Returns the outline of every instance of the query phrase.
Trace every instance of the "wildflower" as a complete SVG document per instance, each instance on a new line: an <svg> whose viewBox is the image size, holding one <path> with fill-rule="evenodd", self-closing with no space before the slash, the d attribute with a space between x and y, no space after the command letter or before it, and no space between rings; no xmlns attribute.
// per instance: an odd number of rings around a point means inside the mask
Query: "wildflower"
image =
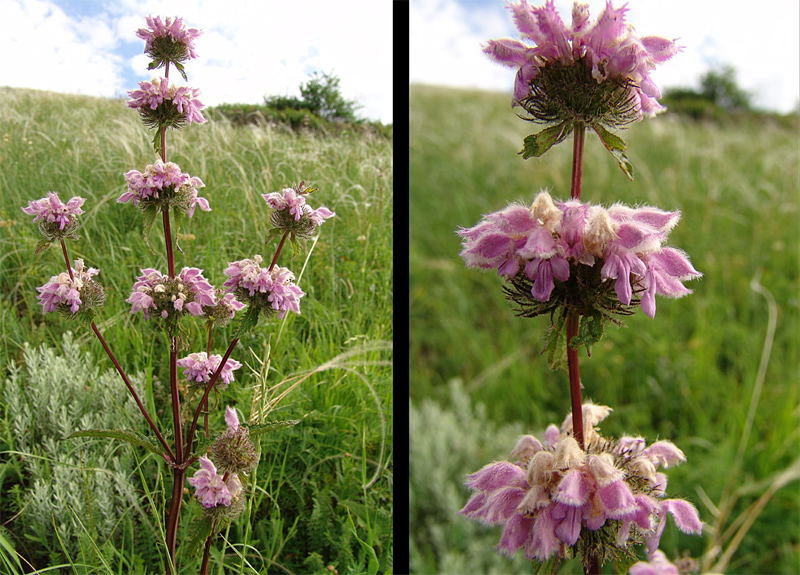
<svg viewBox="0 0 800 575"><path fill-rule="evenodd" d="M179 88L174 85L169 85L167 79L155 77L151 82L143 81L139 83L139 89L127 92L130 98L127 102L127 106L138 110L145 125L150 128L170 127L175 129L179 129L193 122L203 124L206 120L200 111L205 107L198 99L200 92L196 89L183 86Z"/></svg>
<svg viewBox="0 0 800 575"><path fill-rule="evenodd" d="M661 550L657 550L653 553L648 555L648 562L638 562L630 567L628 571L629 575L679 575L679 569L669 561Z"/></svg>
<svg viewBox="0 0 800 575"><path fill-rule="evenodd" d="M576 2L573 9L571 27L566 27L551 0L542 7L531 7L525 0L517 4L509 4L515 23L523 38L537 44L533 46L516 40L506 39L488 41L483 50L491 59L506 66L518 68L512 105L523 105L538 121L551 122L564 113L578 117L591 124L599 120L616 127L640 119L644 115L652 116L665 109L656 100L662 96L649 74L657 65L664 62L682 50L675 42L656 36L639 37L633 26L625 22L626 5L615 9L609 0L597 21L590 24L588 6ZM563 112L556 112L560 104ZM599 97L604 93L611 97Z"/></svg>
<svg viewBox="0 0 800 575"><path fill-rule="evenodd" d="M225 420L228 425L228 429L217 437L210 449L213 459L221 471L233 474L245 473L254 469L257 465L260 457L250 437L248 428L240 426L236 411L228 405L226 409Z"/></svg>
<svg viewBox="0 0 800 575"><path fill-rule="evenodd" d="M586 450L581 449L568 429L571 416L567 417L555 442L542 442L531 436L522 437L512 452L515 461L502 461L490 464L468 477L466 485L475 492L460 513L488 525L504 525L504 530L497 549L510 555L523 546L526 558L544 561L568 547L580 551L581 530L606 531L606 536L592 538L595 542L609 541L608 548L592 554L611 557L621 553L630 558L634 556L629 544L644 541L651 552L658 546L667 514L672 514L679 529L687 533L700 533L702 528L697 511L690 503L679 499L664 499L667 477L655 471L661 463L669 465L685 460L682 452L670 442L662 441L643 449L643 441L633 437L618 441L603 438L593 426L608 415L610 408L588 404L582 407L592 434L586 436Z"/></svg>
<svg viewBox="0 0 800 575"><path fill-rule="evenodd" d="M231 262L223 272L228 278L222 285L239 300L247 303L269 313L277 312L280 320L289 311L300 314L300 299L306 294L294 284L295 275L286 268L276 265L271 270L261 267L262 258L258 254L252 259L246 259L239 261Z"/></svg>
<svg viewBox="0 0 800 575"><path fill-rule="evenodd" d="M85 212L81 208L86 199L77 196L73 197L65 204L59 199L57 192L48 192L47 197L34 201L30 201L28 206L21 208L24 213L35 216L33 222L39 222L38 226L40 233L47 243L64 239L77 239L75 232L78 227L77 216ZM38 253L41 248L36 248Z"/></svg>
<svg viewBox="0 0 800 575"><path fill-rule="evenodd" d="M278 192L274 192L262 195L269 207L275 210L271 216L272 228L268 236L267 241L274 237L290 232L290 238L295 250L299 249L297 239L305 240L311 238L317 227L321 226L325 220L335 216L335 213L323 206L315 210L306 203L306 196L317 189L315 188L304 188L306 182L302 181L292 188L286 188Z"/></svg>
<svg viewBox="0 0 800 575"><path fill-rule="evenodd" d="M206 509L217 507L219 505L230 506L232 499L235 495L231 491L228 483L224 481L222 476L217 473L217 469L209 458L205 456L201 456L199 460L201 467L188 481L196 490L195 496ZM237 489L241 490L240 482Z"/></svg>
<svg viewBox="0 0 800 575"><path fill-rule="evenodd" d="M515 204L485 216L476 226L458 231L463 243L461 255L468 267L497 270L512 286L505 289L507 297L519 305L526 316L540 315L559 307L569 307L584 315L598 309L618 313L625 313L622 307L641 303L641 308L649 317L655 318L655 294L677 298L692 293L681 282L702 276L692 267L687 254L677 249L663 246L671 229L677 224L681 214L645 206L634 209L617 203L608 209L575 200L554 203L547 191L539 194L530 208ZM634 294L641 294L641 301L634 300Z"/></svg>
<svg viewBox="0 0 800 575"><path fill-rule="evenodd" d="M204 314L217 326L222 327L227 326L235 316L236 312L240 311L246 307L244 303L238 301L233 293L227 293L220 289L215 290L216 301L216 305L203 307Z"/></svg>
<svg viewBox="0 0 800 575"><path fill-rule="evenodd" d="M188 356L177 361L177 365L184 368L184 374L191 385L200 384L199 387L204 387L209 382L219 366L222 359L221 355L213 354L208 356L206 352L191 353ZM239 369L242 364L235 360L229 358L226 362L214 387L222 389L227 388L228 384L232 383L234 379L233 371Z"/></svg>
<svg viewBox="0 0 800 575"><path fill-rule="evenodd" d="M120 203L132 202L135 207L139 207L143 210L153 206L163 208L172 205L191 218L197 205L204 211L211 211L208 201L204 198L198 196L197 188L205 187L204 183L198 178L182 172L179 166L172 162L165 163L159 159L154 164L148 165L143 174L137 170L131 170L123 175L129 188L116 201Z"/></svg>
<svg viewBox="0 0 800 575"><path fill-rule="evenodd" d="M163 67L170 62L174 63L185 77L181 63L189 59L197 57L193 41L203 33L199 29L185 27L181 18L173 18L167 17L163 23L160 16L155 17L147 16L146 21L149 28L141 28L136 31L136 36L146 41L145 52L153 60L147 69L155 69Z"/></svg>
<svg viewBox="0 0 800 575"><path fill-rule="evenodd" d="M86 269L82 258L74 262L72 269L72 278L68 271L52 277L44 286L36 288L40 293L38 297L40 303L43 307L43 313L57 310L68 316L73 316L79 312L85 312L102 306L105 302L105 294L102 286L91 278L100 272L95 268Z"/></svg>
<svg viewBox="0 0 800 575"><path fill-rule="evenodd" d="M132 313L142 311L146 319L150 319L149 310L152 310L165 320L169 318L176 319L188 312L195 317L204 315L203 306L216 305L214 289L202 275L202 270L195 268L184 267L178 276L171 278L152 268L142 269L142 274L133 285L132 294L125 302L132 304Z"/></svg>

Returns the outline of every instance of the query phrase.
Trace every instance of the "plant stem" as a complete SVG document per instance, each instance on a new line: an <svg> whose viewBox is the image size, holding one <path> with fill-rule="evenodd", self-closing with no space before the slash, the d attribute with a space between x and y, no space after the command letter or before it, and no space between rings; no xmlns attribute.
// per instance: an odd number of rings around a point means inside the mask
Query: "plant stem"
<svg viewBox="0 0 800 575"><path fill-rule="evenodd" d="M204 553L200 571L201 575L208 575L208 571L210 555L210 547L215 533L216 523L216 519L212 525L211 533L208 537L205 543L204 549Z"/></svg>
<svg viewBox="0 0 800 575"><path fill-rule="evenodd" d="M68 256L66 247L65 242L62 238L61 240L61 244L63 253L66 263L69 274L71 280L74 281L74 278L70 263Z"/></svg>
<svg viewBox="0 0 800 575"><path fill-rule="evenodd" d="M275 255L268 270L268 271L272 271L272 270L276 264L279 255L281 251L285 241L290 232L287 230L284 234L280 242Z"/></svg>
<svg viewBox="0 0 800 575"><path fill-rule="evenodd" d="M578 350L571 347L570 343L573 337L577 336L579 324L579 315L571 310L568 314L566 327L567 355L570 385L573 431L576 440L581 448L585 450L582 415L581 388L578 360Z"/></svg>
<svg viewBox="0 0 800 575"><path fill-rule="evenodd" d="M571 186L571 198L581 200L581 195L582 165L584 152L585 132L585 126L583 122L575 122L574 133L573 160Z"/></svg>
<svg viewBox="0 0 800 575"><path fill-rule="evenodd" d="M578 357L578 349L574 349L570 344L571 340L578 335L580 315L575 310L568 311L566 330L568 369L569 373L573 431L574 436L582 451L586 449L582 414L581 385L580 379ZM582 169L585 138L585 124L579 121L575 123L574 132L573 159L571 183L571 198L581 200ZM586 575L600 575L601 571L597 555L592 555L589 559L589 564Z"/></svg>
<svg viewBox="0 0 800 575"><path fill-rule="evenodd" d="M138 395L118 362L111 351L98 329L92 320L91 326L98 339L120 375L132 395L140 410L150 426L154 431L158 439L166 451L171 461L175 461L175 456L144 407Z"/></svg>

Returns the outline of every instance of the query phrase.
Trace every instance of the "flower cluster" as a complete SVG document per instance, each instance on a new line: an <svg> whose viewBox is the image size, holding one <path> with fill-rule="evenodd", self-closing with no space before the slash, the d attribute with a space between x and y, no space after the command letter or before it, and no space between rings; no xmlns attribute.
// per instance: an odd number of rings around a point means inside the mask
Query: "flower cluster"
<svg viewBox="0 0 800 575"><path fill-rule="evenodd" d="M315 210L306 203L306 196L317 188L304 188L305 182L301 182L297 186L262 195L269 207L275 210L271 216L271 223L273 227L267 239L289 232L291 233L291 241L296 245L296 239L309 239L313 234L318 226L322 225L326 219L332 218L336 214L323 206Z"/></svg>
<svg viewBox="0 0 800 575"><path fill-rule="evenodd" d="M667 483L666 475L657 471L659 466L666 468L686 460L683 453L669 441L658 441L648 447L643 438L626 436L618 440L605 440L593 427L611 412L609 407L583 404L583 415L586 450L581 449L571 433L572 421L570 414L559 429L554 425L548 426L542 443L535 436L522 436L511 454L512 461L502 461L490 464L468 477L467 486L476 492L459 513L488 525L504 525L504 530L497 550L512 555L518 548L524 548L526 558L545 561L555 553L561 554L563 546L573 547L581 538L581 528L593 531L604 530L607 536L594 539L608 542L611 547L624 550L632 543L644 540L650 553L657 549L665 524L667 512L672 514L679 529L687 533L701 533L702 527L697 511L690 503L679 499L664 499Z"/></svg>
<svg viewBox="0 0 800 575"><path fill-rule="evenodd" d="M655 294L678 298L692 292L681 283L702 276L692 266L686 254L677 249L663 246L668 234L680 218L679 212L668 212L652 207L631 208L618 203L608 208L572 200L555 204L547 191L538 195L530 208L517 204L487 215L474 227L457 231L463 238L462 257L468 266L486 269L497 269L499 275L531 284L529 293L537 302L548 302L553 294L568 306L579 307L598 290L607 290L612 280L618 301L626 307L631 304L634 293L640 293L642 310L653 319L656 311ZM555 295L556 281L561 289Z"/></svg>
<svg viewBox="0 0 800 575"><path fill-rule="evenodd" d="M247 427L240 426L236 411L227 406L225 418L228 428L213 443L210 450L213 458L222 472L234 474L246 473L256 468L259 460L259 455L249 435L249 431Z"/></svg>
<svg viewBox="0 0 800 575"><path fill-rule="evenodd" d="M180 128L193 122L203 124L206 120L200 111L205 107L198 99L200 93L198 89L181 86L169 85L168 79L155 77L151 82L143 81L139 83L140 89L127 92L131 99L127 101L127 106L138 110L145 125L151 128L169 127Z"/></svg>
<svg viewBox="0 0 800 575"><path fill-rule="evenodd" d="M178 366L184 368L184 374L191 385L200 384L200 387L204 387L209 381L219 366L222 359L221 355L213 354L208 356L206 352L191 353L188 356L177 361ZM228 384L232 383L234 379L233 371L239 369L242 364L235 360L229 358L226 362L215 385L221 388L226 388Z"/></svg>
<svg viewBox="0 0 800 575"><path fill-rule="evenodd" d="M242 490L242 485L237 475L231 475L225 480L218 472L212 461L207 456L201 456L199 460L201 467L188 481L196 490L195 496L206 509L211 509L220 506L229 507L234 499L238 497Z"/></svg>
<svg viewBox="0 0 800 575"><path fill-rule="evenodd" d="M60 231L74 223L78 215L85 213L81 208L86 198L77 197L73 197L65 204L60 200L56 192L48 192L48 197L34 201L30 201L28 206L21 208L24 213L35 216L33 222L41 221L57 224Z"/></svg>
<svg viewBox="0 0 800 575"><path fill-rule="evenodd" d="M517 4L508 4L523 39L535 42L535 47L513 39L489 40L483 51L495 61L506 66L518 68L515 84L513 105L521 105L532 96L548 99L554 96L568 105L567 109L579 116L585 116L584 106L572 106L582 94L595 94L596 85L605 83L613 89L620 87L625 95L624 101L629 105L636 120L645 114L651 116L666 109L656 101L662 95L649 74L658 64L663 63L682 50L675 42L656 36L639 37L633 27L625 21L626 5L615 9L609 0L596 22L590 23L588 5L575 2L572 13L572 24L567 28L550 0L542 7L532 7L524 0ZM553 93L554 81L578 66L590 73L585 78L594 82L595 86L590 85L581 76L567 73L572 85L563 87L573 93ZM584 85L575 85L576 81Z"/></svg>
<svg viewBox="0 0 800 575"><path fill-rule="evenodd" d="M142 310L146 319L150 319L149 312L151 310L164 319L171 317L176 318L187 312L194 316L203 316L203 306L211 306L216 304L214 289L202 275L202 270L196 268L184 267L178 276L171 278L154 269L148 268L142 270L142 274L133 285L131 296L125 302L132 304L132 313Z"/></svg>
<svg viewBox="0 0 800 575"><path fill-rule="evenodd" d="M211 446L211 459L205 456L199 459L201 467L188 482L196 488L195 496L208 512L230 520L240 514L244 507L244 502L241 496L242 484L239 475L255 468L258 463L259 455L249 437L248 429L240 425L236 411L230 407L226 407L225 419L228 426L227 430L218 437Z"/></svg>
<svg viewBox="0 0 800 575"><path fill-rule="evenodd" d="M216 305L212 306L204 306L203 310L206 316L213 322L216 327L226 327L235 316L236 312L240 311L246 307L244 303L238 301L233 293L227 293L220 289L215 290L216 301Z"/></svg>
<svg viewBox="0 0 800 575"><path fill-rule="evenodd" d="M162 21L160 16L155 17L147 16L146 21L148 28L141 28L136 31L136 36L146 41L145 51L154 61L161 62L165 60L180 62L190 58L197 58L194 42L202 33L199 29L185 27L182 18L174 18L166 17L166 22Z"/></svg>
<svg viewBox="0 0 800 575"><path fill-rule="evenodd" d="M269 313L278 312L278 318L282 319L287 310L300 314L300 300L305 294L294 282L295 276L289 269L276 265L271 270L260 265L263 260L259 254L252 259L246 259L230 263L223 273L229 278L222 284L240 300L257 307Z"/></svg>
<svg viewBox="0 0 800 575"><path fill-rule="evenodd" d="M74 233L78 227L77 216L85 212L81 208L86 199L77 196L73 197L65 204L59 199L57 192L48 192L47 197L34 201L30 201L28 206L21 208L24 213L34 216L33 223L39 222L38 226L41 235L48 242L57 241L68 238L77 239Z"/></svg>
<svg viewBox="0 0 800 575"><path fill-rule="evenodd" d="M105 302L105 294L100 284L91 279L100 272L95 268L86 269L82 259L78 259L74 263L71 277L69 272L64 272L56 276L52 276L47 284L36 289L40 292L38 298L44 313L58 310L67 315L73 315L81 311L88 311L102 306Z"/></svg>
<svg viewBox="0 0 800 575"><path fill-rule="evenodd" d="M182 172L179 166L172 162L164 162L159 159L154 164L148 165L143 174L137 170L131 170L123 175L129 188L116 201L121 203L132 202L134 206L144 209L152 205L168 205L177 207L191 218L197 205L204 211L211 211L208 201L204 198L198 196L197 188L206 187L201 179Z"/></svg>

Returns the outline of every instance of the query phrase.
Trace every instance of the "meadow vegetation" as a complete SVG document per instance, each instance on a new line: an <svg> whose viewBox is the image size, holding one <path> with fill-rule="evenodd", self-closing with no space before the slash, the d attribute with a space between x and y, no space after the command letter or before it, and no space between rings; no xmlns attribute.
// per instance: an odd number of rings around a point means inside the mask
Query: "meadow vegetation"
<svg viewBox="0 0 800 575"><path fill-rule="evenodd" d="M263 323L242 338L233 357L246 364L222 399L248 418L256 390L266 389L271 400L303 376L302 381L272 410L269 420L299 419L298 425L260 436L261 459L244 517L224 531L211 560L212 573L390 573L393 565L393 401L392 397L393 206L392 141L376 132L297 130L281 125L235 125L220 115L205 124L169 134L169 159L207 184L200 194L209 200L213 212L198 212L179 228L176 267L200 267L211 283L220 287L227 262L260 255L270 259L276 245L265 245L269 211L261 195L304 181L318 188L313 201L337 212L320 236L290 261L291 249L284 250L280 263L293 269L304 292L301 315ZM0 558L11 573L52 568L63 573L114 572L160 573L164 570L159 521L147 509L162 509L171 492L171 474L164 462L127 444L65 437L40 425L34 439L19 440L35 426L21 426L14 416L40 405L9 391L9 386L26 386L40 395L72 372L87 399L83 402L72 392L59 394L96 418L116 404L99 387L112 386L120 402L127 392L119 378L105 376L111 365L93 334L56 314L43 315L34 289L65 268L58 247L34 256L38 232L19 208L56 190L64 201L75 195L86 198L79 241L70 243L71 256L99 269L108 302L95 321L127 373L139 374L145 402L161 430L170 429L167 337L130 310L125 301L141 268L167 269L164 254L152 255L143 241L141 216L135 208L115 202L126 188L123 173L153 163L151 138L135 113L119 100L0 88L0 381L0 398L13 397L16 404L0 399ZM61 366L60 380L28 372L32 358L70 353L78 345L81 369ZM43 505L28 507L48 494L67 491L81 495L87 506L70 506L58 496L51 503L62 508L50 518L53 528L40 526ZM107 476L132 488L105 489L103 496L117 501L92 502L92 485L107 484ZM192 352L206 347L203 325L186 322ZM235 329L235 324L214 334L213 351L221 354ZM200 557L180 553L178 561L182 573L197 573ZM110 450L125 454L126 468L106 466ZM186 496L182 534L197 511ZM56 517L78 540L64 545ZM163 246L163 234L155 225L149 242ZM222 427L222 409L213 410L211 427ZM102 509L114 509L114 523L99 518ZM82 421L75 413L61 417L73 423ZM41 457L42 465L31 465L30 457Z"/></svg>
<svg viewBox="0 0 800 575"><path fill-rule="evenodd" d="M667 114L636 124L624 134L636 179L630 183L596 138L587 136L582 199L595 203L647 204L683 214L668 243L685 250L704 277L687 285L695 293L678 301L659 298L654 321L640 313L625 320L627 328L610 328L588 360L581 350L581 373L585 397L615 410L600 426L604 436L639 433L649 441L668 438L684 451L688 461L670 472L669 494L693 501L707 525L703 537L685 536L669 522L660 546L671 560L685 551L697 559L718 543L733 551L723 570L730 573L800 573L800 497L797 480L800 475L800 373L800 282L798 118L749 115L737 121L697 122ZM572 145L557 146L541 159L518 157L525 136L542 128L517 119L506 94L413 85L410 89L410 333L411 551L412 573L530 572L530 562L492 556L501 529L478 526L455 514L468 498L463 476L491 461L507 457L519 433L541 434L547 425L563 421L569 404L568 379L550 370L540 353L549 318L517 319L502 294L499 276L463 267L456 228L474 226L482 216L516 200L529 204L542 188L556 199L569 198ZM738 473L737 453L751 408L755 410ZM559 572L575 572L581 568L563 563Z"/></svg>

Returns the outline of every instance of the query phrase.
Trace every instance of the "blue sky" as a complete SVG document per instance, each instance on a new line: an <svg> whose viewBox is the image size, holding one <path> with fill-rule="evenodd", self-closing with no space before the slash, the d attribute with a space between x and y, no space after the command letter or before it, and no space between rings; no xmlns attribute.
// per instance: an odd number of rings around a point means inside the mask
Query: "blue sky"
<svg viewBox="0 0 800 575"><path fill-rule="evenodd" d="M785 112L796 110L800 99L800 3L795 0L630 0L626 17L641 36L655 35L678 40L686 49L671 60L659 66L651 76L659 87L697 87L700 76L713 66L728 64L735 67L739 85L753 94L753 103L761 108ZM414 82L478 88L511 92L515 71L491 62L481 52L481 42L502 37L520 38L503 0L410 0L410 80ZM555 5L565 23L571 22L572 1L556 0ZM602 12L606 0L582 0L590 5L592 20ZM529 0L530 4L541 5L545 0ZM614 0L615 7L624 3Z"/></svg>
<svg viewBox="0 0 800 575"><path fill-rule="evenodd" d="M195 43L199 57L186 63L189 85L200 89L203 103L213 105L225 102L260 103L265 95L299 95L299 87L315 71L331 73L340 78L340 88L345 98L358 101L363 107L357 112L361 117L392 123L392 6L389 0L299 0L0 0L0 51L5 55L0 71L0 85L111 97L124 95L142 80L150 80L154 74L146 69L149 61L143 53L144 41L135 36L135 30L146 26L145 15L181 16L186 24L205 32ZM170 73L170 81L182 85L180 76Z"/></svg>

